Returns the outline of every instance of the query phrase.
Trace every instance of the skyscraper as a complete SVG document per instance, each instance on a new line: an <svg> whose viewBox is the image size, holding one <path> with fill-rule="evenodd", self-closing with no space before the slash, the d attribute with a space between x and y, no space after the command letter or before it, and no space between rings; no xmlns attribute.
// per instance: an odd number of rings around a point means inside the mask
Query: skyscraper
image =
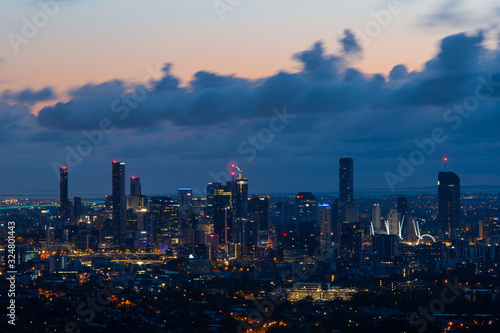
<svg viewBox="0 0 500 333"><path fill-rule="evenodd" d="M393 209L391 209L389 213L387 215L387 221L388 225L387 226L388 230L388 234L392 235L396 235L399 236L400 234L400 220L401 218L397 210Z"/></svg>
<svg viewBox="0 0 500 333"><path fill-rule="evenodd" d="M341 158L339 162L339 196L342 201L352 204L354 199L353 186L353 158Z"/></svg>
<svg viewBox="0 0 500 333"><path fill-rule="evenodd" d="M307 222L316 223L317 216L316 215L316 199L311 192L299 192L295 200L297 212L297 222Z"/></svg>
<svg viewBox="0 0 500 333"><path fill-rule="evenodd" d="M332 241L332 229L331 220L332 214L331 205L327 203L317 205L317 217L320 230L320 242L328 242Z"/></svg>
<svg viewBox="0 0 500 333"><path fill-rule="evenodd" d="M380 233L381 229L382 231L381 216L381 208L379 204L374 204L372 207L372 222L373 233L376 234Z"/></svg>
<svg viewBox="0 0 500 333"><path fill-rule="evenodd" d="M68 168L64 167L60 169L60 206L61 220L64 222L68 222L71 217L71 204L69 200L68 191Z"/></svg>
<svg viewBox="0 0 500 333"><path fill-rule="evenodd" d="M249 201L249 205L248 209L249 213L249 223L255 223L257 228L258 234L258 243L265 243L267 244L270 240L270 234L269 211L270 205L267 197L261 197L254 195Z"/></svg>
<svg viewBox="0 0 500 333"><path fill-rule="evenodd" d="M46 251L50 253L54 251L55 245L55 229L51 226L49 226L46 231Z"/></svg>
<svg viewBox="0 0 500 333"><path fill-rule="evenodd" d="M82 216L83 212L82 199L81 197L74 197L73 212L73 218L76 224L77 225L82 222Z"/></svg>
<svg viewBox="0 0 500 333"><path fill-rule="evenodd" d="M248 219L248 179L241 176L235 179L233 183L232 181L227 182L227 186L233 187L233 203L235 228L234 241L236 243L242 243L245 236L244 233L245 231L244 226Z"/></svg>
<svg viewBox="0 0 500 333"><path fill-rule="evenodd" d="M177 201L172 199L169 197L151 197L150 209L152 214L154 227L155 231L155 236L159 236L162 234L173 232L178 232L180 228L179 219L179 205Z"/></svg>
<svg viewBox="0 0 500 333"><path fill-rule="evenodd" d="M397 211L400 215L401 223L404 223L408 215L408 201L406 197L398 197L397 202Z"/></svg>
<svg viewBox="0 0 500 333"><path fill-rule="evenodd" d="M297 218L296 230L297 234L296 241L298 249L305 250L310 254L314 252L314 249L319 242L319 228L317 218L317 214L316 199L311 192L299 192L295 200L297 212L296 214Z"/></svg>
<svg viewBox="0 0 500 333"><path fill-rule="evenodd" d="M137 177L134 176L130 178L130 196L140 196L142 195L141 184L141 179Z"/></svg>
<svg viewBox="0 0 500 333"><path fill-rule="evenodd" d="M439 235L441 240L452 240L458 237L459 232L460 212L460 179L454 172L440 172L438 176L438 198L439 202L438 207Z"/></svg>
<svg viewBox="0 0 500 333"><path fill-rule="evenodd" d="M192 201L192 188L183 187L185 188L178 188L178 194L179 212L182 228L189 227L194 227L193 225L189 225L188 221L189 217L192 213L193 208Z"/></svg>
<svg viewBox="0 0 500 333"><path fill-rule="evenodd" d="M214 233L219 235L219 241L222 243L228 243L232 242L233 236L233 216L232 214L233 210L232 205L233 187L224 186L220 183L209 183L207 186L206 218L208 222L214 224Z"/></svg>
<svg viewBox="0 0 500 333"><path fill-rule="evenodd" d="M113 208L112 212L113 224L113 239L115 245L119 245L124 244L126 235L126 211L125 188L125 163L121 163L113 160L112 167L112 194Z"/></svg>

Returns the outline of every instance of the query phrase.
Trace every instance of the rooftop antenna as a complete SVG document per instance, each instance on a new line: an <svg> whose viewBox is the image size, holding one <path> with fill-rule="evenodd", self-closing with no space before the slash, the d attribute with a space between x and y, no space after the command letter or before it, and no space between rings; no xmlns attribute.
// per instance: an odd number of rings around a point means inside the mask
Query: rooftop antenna
<svg viewBox="0 0 500 333"><path fill-rule="evenodd" d="M447 163L448 159L446 156L444 159L445 168L445 172L447 172Z"/></svg>

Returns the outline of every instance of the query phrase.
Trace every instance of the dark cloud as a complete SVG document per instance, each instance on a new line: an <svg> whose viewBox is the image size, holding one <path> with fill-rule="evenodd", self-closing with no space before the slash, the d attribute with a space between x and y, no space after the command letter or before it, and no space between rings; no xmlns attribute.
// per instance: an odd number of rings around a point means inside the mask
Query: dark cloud
<svg viewBox="0 0 500 333"><path fill-rule="evenodd" d="M404 65L397 65L395 66L394 66L389 75L389 79L392 81L405 79L408 74L408 71L406 66Z"/></svg>
<svg viewBox="0 0 500 333"><path fill-rule="evenodd" d="M21 104L33 105L39 102L52 100L57 97L55 93L52 88L47 87L37 91L31 89L27 89L20 91L14 91L8 90L4 91L0 97L2 100L16 103Z"/></svg>
<svg viewBox="0 0 500 333"><path fill-rule="evenodd" d="M361 53L362 49L356 37L352 31L348 29L344 29L343 36L340 40L340 42L342 46L342 50L344 54L349 55L356 55Z"/></svg>

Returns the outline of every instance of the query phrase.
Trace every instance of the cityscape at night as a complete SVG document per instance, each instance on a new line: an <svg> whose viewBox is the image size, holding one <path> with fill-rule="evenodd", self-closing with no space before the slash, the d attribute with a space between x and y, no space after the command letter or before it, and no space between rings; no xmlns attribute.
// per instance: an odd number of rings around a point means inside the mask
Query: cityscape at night
<svg viewBox="0 0 500 333"><path fill-rule="evenodd" d="M0 144L0 276L0 333L102 332L201 333L425 333L500 332L500 73L500 6L496 0L360 0L353 3L323 0L261 0L121 1L35 0L0 4Z"/></svg>

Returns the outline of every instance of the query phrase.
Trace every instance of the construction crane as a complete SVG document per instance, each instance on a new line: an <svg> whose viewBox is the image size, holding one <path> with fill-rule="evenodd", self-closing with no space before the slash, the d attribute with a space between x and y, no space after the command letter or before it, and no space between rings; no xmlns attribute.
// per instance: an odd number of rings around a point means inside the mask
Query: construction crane
<svg viewBox="0 0 500 333"><path fill-rule="evenodd" d="M239 177L240 179L244 177L242 177L242 171L243 173L242 169L240 169L237 165L233 163L232 165L231 163L231 167L233 170L231 173L232 176L235 176L235 170L234 172L235 167L237 169L239 173Z"/></svg>

